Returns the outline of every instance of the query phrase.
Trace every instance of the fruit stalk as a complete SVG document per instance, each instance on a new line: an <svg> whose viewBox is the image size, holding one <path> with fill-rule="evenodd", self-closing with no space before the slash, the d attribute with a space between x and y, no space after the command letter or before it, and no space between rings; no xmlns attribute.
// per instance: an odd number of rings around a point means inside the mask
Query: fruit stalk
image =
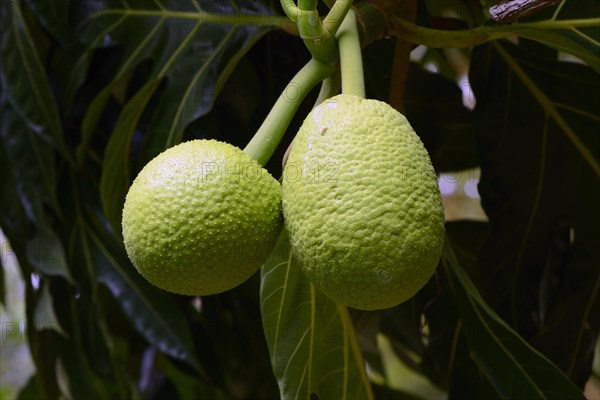
<svg viewBox="0 0 600 400"><path fill-rule="evenodd" d="M298 9L293 0L281 0L281 5L284 11L287 16L291 21L296 22L298 17Z"/></svg>
<svg viewBox="0 0 600 400"><path fill-rule="evenodd" d="M324 19L323 24L327 30L330 34L335 35L338 31L344 19L348 12L351 8L353 1L351 0L337 0L332 6L330 11Z"/></svg>
<svg viewBox="0 0 600 400"><path fill-rule="evenodd" d="M342 93L357 96L363 98L365 97L364 74L363 70L362 57L360 42L356 20L356 13L351 8L348 12L337 34L339 46L342 81Z"/></svg>
<svg viewBox="0 0 600 400"><path fill-rule="evenodd" d="M341 85L341 79L340 75L339 70L333 73L330 77L326 78L323 82L317 99L314 106L317 106L327 99L336 95L339 94L340 89Z"/></svg>
<svg viewBox="0 0 600 400"><path fill-rule="evenodd" d="M352 4L352 0L338 0L322 22L317 10L317 0L298 0L298 7L293 0L281 0L281 4L286 14L292 21L296 22L298 31L306 46L313 58L331 64L336 64L338 60L338 53L337 40L335 35L340 25L350 9Z"/></svg>
<svg viewBox="0 0 600 400"><path fill-rule="evenodd" d="M244 148L244 152L263 166L268 162L277 147L299 106L310 90L317 84L332 74L335 68L333 65L313 59L311 59L292 79L283 91L258 130L246 147Z"/></svg>
<svg viewBox="0 0 600 400"><path fill-rule="evenodd" d="M317 10L317 0L300 0L298 3L298 21L297 19L298 28L301 38L305 40L312 40L324 37L328 35L323 25Z"/></svg>

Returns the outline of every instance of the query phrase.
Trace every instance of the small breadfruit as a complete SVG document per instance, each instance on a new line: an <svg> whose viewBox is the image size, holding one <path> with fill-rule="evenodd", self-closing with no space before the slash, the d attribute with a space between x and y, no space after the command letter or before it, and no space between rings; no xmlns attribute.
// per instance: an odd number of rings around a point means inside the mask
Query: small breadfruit
<svg viewBox="0 0 600 400"><path fill-rule="evenodd" d="M127 194L122 215L123 239L128 256L141 275L154 285L172 292L187 295L210 295L228 290L244 282L266 261L279 235L283 223L281 213L281 185L268 172L241 150L229 144L213 140L193 140L173 147L160 154L148 163L137 176Z"/></svg>

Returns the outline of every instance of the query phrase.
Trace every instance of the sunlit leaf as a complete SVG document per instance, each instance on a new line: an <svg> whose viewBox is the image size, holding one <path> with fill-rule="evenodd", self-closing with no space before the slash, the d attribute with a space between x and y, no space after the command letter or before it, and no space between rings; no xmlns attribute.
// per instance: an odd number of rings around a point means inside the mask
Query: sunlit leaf
<svg viewBox="0 0 600 400"><path fill-rule="evenodd" d="M282 233L272 255L261 271L261 308L265 333L269 347L274 372L278 380L282 399L309 399L312 394L323 399L352 399L357 398L372 399L373 395L366 374L363 359L357 344L351 319L345 306L337 304L321 293L307 281L291 254L287 233Z"/></svg>

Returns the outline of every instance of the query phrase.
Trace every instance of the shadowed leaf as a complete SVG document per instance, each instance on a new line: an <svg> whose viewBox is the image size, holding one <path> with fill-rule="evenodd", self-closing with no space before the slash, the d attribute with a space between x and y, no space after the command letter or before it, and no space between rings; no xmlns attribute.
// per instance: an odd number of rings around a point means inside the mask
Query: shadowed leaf
<svg viewBox="0 0 600 400"><path fill-rule="evenodd" d="M50 88L47 76L32 39L24 22L19 1L12 0L3 3L3 28L0 32L0 52L1 56L0 73L1 96L9 103L26 127L52 146L65 157L70 157L66 150L59 113Z"/></svg>
<svg viewBox="0 0 600 400"><path fill-rule="evenodd" d="M579 389L563 372L540 353L534 349L502 320L484 301L468 276L460 266L452 250L451 246L448 242L444 247L443 263L444 272L447 276L456 302L469 349L470 356L493 386L501 398L524 399L584 399L583 393Z"/></svg>
<svg viewBox="0 0 600 400"><path fill-rule="evenodd" d="M471 81L477 102L475 113L482 172L479 188L483 206L490 221L490 230L480 254L479 263L487 284L484 291L487 300L521 335L546 354L582 387L589 376L593 354L593 344L600 328L600 321L592 316L600 306L597 287L600 232L600 214L596 211L600 200L600 191L591 189L598 186L600 170L600 117L596 114L600 106L598 74L586 66L552 60L527 52L518 46L500 42L477 48L473 55Z"/></svg>
<svg viewBox="0 0 600 400"><path fill-rule="evenodd" d="M78 241L84 249L92 268L96 271L99 281L105 285L120 302L124 312L131 320L138 332L159 349L175 358L185 361L200 372L201 368L194 352L192 339L184 317L175 304L144 280L131 264L128 259L123 248L112 238L107 235L96 222L95 229L86 225L82 228Z"/></svg>

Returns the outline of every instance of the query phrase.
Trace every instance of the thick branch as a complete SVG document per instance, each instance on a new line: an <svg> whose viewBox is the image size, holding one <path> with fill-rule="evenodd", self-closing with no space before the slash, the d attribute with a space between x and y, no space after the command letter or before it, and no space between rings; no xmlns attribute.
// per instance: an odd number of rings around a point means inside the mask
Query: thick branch
<svg viewBox="0 0 600 400"><path fill-rule="evenodd" d="M491 18L499 23L511 23L523 19L544 8L560 3L562 0L506 0L498 4L489 8L489 13Z"/></svg>

